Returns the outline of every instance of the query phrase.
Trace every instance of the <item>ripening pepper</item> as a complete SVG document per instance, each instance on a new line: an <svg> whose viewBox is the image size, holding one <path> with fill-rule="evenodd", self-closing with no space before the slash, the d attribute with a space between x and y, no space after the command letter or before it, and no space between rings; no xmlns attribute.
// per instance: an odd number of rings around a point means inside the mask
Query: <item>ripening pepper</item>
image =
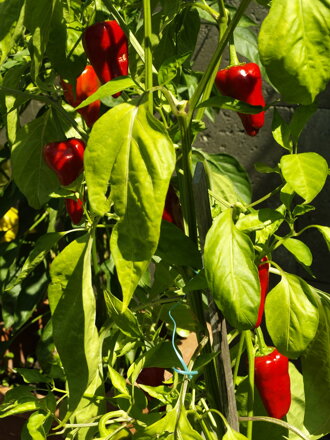
<svg viewBox="0 0 330 440"><path fill-rule="evenodd" d="M165 204L163 212L162 219L174 224L179 228L183 230L183 219L181 207L178 197L172 185L170 185L168 189L165 201Z"/></svg>
<svg viewBox="0 0 330 440"><path fill-rule="evenodd" d="M75 85L75 90L74 92L72 84L65 82L61 79L61 85L64 92L64 97L68 104L74 107L77 106L91 95L97 91L101 84L99 79L94 69L91 65L87 65L81 74L77 77ZM77 110L82 116L86 122L87 126L91 127L100 116L101 100L97 100L87 106Z"/></svg>
<svg viewBox="0 0 330 440"><path fill-rule="evenodd" d="M80 199L76 200L67 198L69 199L65 199L65 204L67 212L69 215L73 224L79 224L82 218L83 214L83 203Z"/></svg>
<svg viewBox="0 0 330 440"><path fill-rule="evenodd" d="M234 65L219 71L216 76L215 83L220 92L225 96L231 97L247 103L253 105L265 106L265 102L262 91L262 79L260 69L258 65L254 63L245 63L247 64ZM264 111L257 114L249 114L237 113L241 119L247 134L251 136L255 136L264 124Z"/></svg>
<svg viewBox="0 0 330 440"><path fill-rule="evenodd" d="M105 83L119 76L126 76L128 73L128 47L127 38L123 30L115 20L112 21L98 22L86 28L83 34L82 40L84 49L101 82ZM113 96L119 96L119 94Z"/></svg>
<svg viewBox="0 0 330 440"><path fill-rule="evenodd" d="M265 301L266 296L268 291L269 281L269 263L264 263L266 264L260 264L258 267L258 272L260 284L260 305L259 307L257 320L255 326L255 328L259 327L262 321L264 311ZM267 261L267 257L264 257L260 260L263 262Z"/></svg>
<svg viewBox="0 0 330 440"><path fill-rule="evenodd" d="M76 180L83 170L83 157L85 148L85 144L81 139L71 138L64 141L48 143L43 148L43 156L46 163L56 174L61 184L65 186Z"/></svg>
<svg viewBox="0 0 330 440"><path fill-rule="evenodd" d="M136 381L137 383L154 387L162 385L162 384L164 380L164 375L165 371L164 368L158 367L145 367L147 368L143 368L138 377Z"/></svg>
<svg viewBox="0 0 330 440"><path fill-rule="evenodd" d="M288 413L291 402L290 379L288 368L288 358L278 352L276 348L269 354L255 357L255 383L264 406L269 416L280 419Z"/></svg>

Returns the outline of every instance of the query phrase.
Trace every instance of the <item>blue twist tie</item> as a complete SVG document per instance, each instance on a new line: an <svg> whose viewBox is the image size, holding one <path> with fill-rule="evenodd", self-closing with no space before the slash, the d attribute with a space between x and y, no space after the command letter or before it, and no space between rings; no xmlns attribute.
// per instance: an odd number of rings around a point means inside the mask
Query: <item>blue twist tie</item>
<svg viewBox="0 0 330 440"><path fill-rule="evenodd" d="M176 347L175 342L175 337L177 326L176 322L171 313L171 311L175 309L174 308L178 306L179 303L175 303L169 310L168 313L173 323L174 327L172 335L172 346L182 366L183 370L180 370L176 368L172 367L172 369L176 372L180 374L185 375L189 378L187 379L192 379L193 376L198 374L197 370L193 371L189 370L179 351Z"/></svg>

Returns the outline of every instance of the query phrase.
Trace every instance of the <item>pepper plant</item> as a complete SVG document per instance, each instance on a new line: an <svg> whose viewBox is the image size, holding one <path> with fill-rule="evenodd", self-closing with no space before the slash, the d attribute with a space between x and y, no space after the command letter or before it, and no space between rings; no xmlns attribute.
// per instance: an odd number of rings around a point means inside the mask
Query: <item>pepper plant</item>
<svg viewBox="0 0 330 440"><path fill-rule="evenodd" d="M6 338L1 341L2 377L11 387L0 407L0 418L26 413L21 438L39 440L57 435L64 439L220 439L298 438L318 439L330 432L330 296L288 269L277 250L285 248L311 276L312 254L304 240L311 228L316 229L330 248L330 227L311 223L301 229L296 221L316 207L311 204L326 184L329 169L326 160L317 152L300 152L299 136L317 107L315 101L330 79L330 0L257 0L266 17L258 29L249 13L250 0L227 3L222 0L11 0L0 2L1 31L0 36L0 123L6 138L1 151L1 312ZM283 153L277 166L259 165L259 172L274 173L274 190L255 201L248 174L235 158L228 154L211 154L199 148L199 135L223 109L230 110L249 136L260 136L265 116L273 118L273 136ZM216 30L218 41L203 71L196 71L193 61L202 22ZM38 339L31 359L9 365L12 344L33 328L38 322ZM291 120L285 121L275 107L278 103L294 104ZM266 83L277 92L275 101L265 102L262 88ZM191 355L184 348L187 336L197 335ZM21 225L17 231L8 214L15 211ZM229 65L225 65L224 53L229 47ZM246 44L247 33L253 44Z"/></svg>

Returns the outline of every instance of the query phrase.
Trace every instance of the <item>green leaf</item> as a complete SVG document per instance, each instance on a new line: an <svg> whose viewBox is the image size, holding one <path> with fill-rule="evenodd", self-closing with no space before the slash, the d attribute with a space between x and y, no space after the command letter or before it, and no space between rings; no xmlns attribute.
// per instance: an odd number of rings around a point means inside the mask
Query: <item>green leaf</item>
<svg viewBox="0 0 330 440"><path fill-rule="evenodd" d="M312 264L313 258L312 254L308 246L303 242L295 238L286 238L282 243L285 248L294 255L294 256L297 260L299 262L307 266L309 266Z"/></svg>
<svg viewBox="0 0 330 440"><path fill-rule="evenodd" d="M312 211L316 209L314 206L310 205L303 204L301 205L296 205L292 213L292 214L294 217L303 215L307 213L308 212Z"/></svg>
<svg viewBox="0 0 330 440"><path fill-rule="evenodd" d="M324 435L330 432L330 416L329 412L330 404L330 365L329 361L330 357L330 306L329 302L321 301L320 308L320 324L316 336L302 359L302 366L306 406L304 423L312 435Z"/></svg>
<svg viewBox="0 0 330 440"><path fill-rule="evenodd" d="M272 173L279 173L279 171L278 167L275 167L273 168L269 166L259 162L256 162L254 166L255 166L255 168L258 172L267 174Z"/></svg>
<svg viewBox="0 0 330 440"><path fill-rule="evenodd" d="M227 430L225 434L222 438L224 440L247 440L247 437L239 432L238 432L230 427L231 426L227 424Z"/></svg>
<svg viewBox="0 0 330 440"><path fill-rule="evenodd" d="M6 59L8 55L14 46L18 37L22 34L23 30L23 25L24 11L25 5L23 0L13 0L9 1L2 1L0 4L1 28L0 33L0 50L1 54L0 61L0 65L2 65Z"/></svg>
<svg viewBox="0 0 330 440"><path fill-rule="evenodd" d="M131 310L127 309L123 312L122 311L123 307L122 302L108 291L104 291L104 296L107 309L111 319L114 321L121 331L123 333L129 337L134 339L144 337L140 329L139 324L137 319Z"/></svg>
<svg viewBox="0 0 330 440"><path fill-rule="evenodd" d="M166 221L162 221L161 228L160 237L157 249L154 253L170 264L182 266L190 266L196 269L203 267L200 253L195 243L184 234L181 229L180 229L171 223Z"/></svg>
<svg viewBox="0 0 330 440"><path fill-rule="evenodd" d="M251 183L248 175L246 171L234 157L226 154L210 154L197 150L193 150L193 162L202 161L208 178L210 188L215 195L231 203L236 203L239 199L248 203L251 201L252 193Z"/></svg>
<svg viewBox="0 0 330 440"><path fill-rule="evenodd" d="M87 387L93 383L98 375L98 369L100 358L99 338L95 322L96 307L95 298L91 281L91 257L92 237L86 234L69 244L53 261L50 272L51 278L51 283L48 290L49 301L52 314L53 332L53 337L67 377L69 392L69 411L66 418L77 408Z"/></svg>
<svg viewBox="0 0 330 440"><path fill-rule="evenodd" d="M57 177L53 171L47 166L42 157L42 148L46 143L59 139L59 134L58 127L48 111L45 114L22 127L17 134L16 142L13 146L12 153L12 163L14 180L20 190L26 197L30 206L39 210L41 206L49 200L50 194L56 190L59 186L59 182Z"/></svg>
<svg viewBox="0 0 330 440"><path fill-rule="evenodd" d="M36 242L33 249L25 261L23 266L21 270L11 283L7 286L5 290L8 291L10 290L18 284L19 284L36 268L38 264L42 262L45 256L51 249L67 232L61 232L57 233L48 233L40 237Z"/></svg>
<svg viewBox="0 0 330 440"><path fill-rule="evenodd" d="M173 409L167 413L164 417L155 423L152 424L143 429L139 429L134 435L135 440L152 440L156 439L163 440L174 440L174 433L176 424L177 414L177 410Z"/></svg>
<svg viewBox="0 0 330 440"><path fill-rule="evenodd" d="M180 438L186 440L203 440L204 436L203 438L196 430L194 430L190 423L188 419L187 413L183 405L180 409L179 418L178 423L176 427L175 439Z"/></svg>
<svg viewBox="0 0 330 440"><path fill-rule="evenodd" d="M296 359L304 352L315 337L319 321L318 303L317 298L312 288L303 280L297 276L282 271L282 279L268 294L266 298L265 311L267 329L273 342L279 351L290 358Z"/></svg>
<svg viewBox="0 0 330 440"><path fill-rule="evenodd" d="M73 8L69 8L65 3L57 3L54 10L48 42L46 50L46 55L49 59L56 72L60 75L62 79L68 79L72 84L85 68L86 64L86 56L81 41L81 22L76 20L74 15Z"/></svg>
<svg viewBox="0 0 330 440"><path fill-rule="evenodd" d="M247 203L250 203L252 198L252 186L248 175L246 171L236 159L230 155L217 153L215 154L202 153L205 159L204 164L207 162L206 171L211 185L211 189L219 193L219 187L223 180L217 181L219 175L227 178L232 186L237 198Z"/></svg>
<svg viewBox="0 0 330 440"><path fill-rule="evenodd" d="M111 382L114 388L118 390L120 393L124 394L129 395L129 393L127 387L125 378L119 373L109 365L108 366L108 371Z"/></svg>
<svg viewBox="0 0 330 440"><path fill-rule="evenodd" d="M0 89L0 94L3 95L7 112L7 132L8 140L12 143L16 141L17 132L20 127L19 107L29 100L29 95L23 95L16 94L17 90L17 85L26 72L27 68L27 63L25 62L20 63L20 64L13 66L10 70L6 72L3 82L4 91Z"/></svg>
<svg viewBox="0 0 330 440"><path fill-rule="evenodd" d="M242 231L248 231L250 232L264 229L275 223L279 226L283 222L284 218L283 214L279 211L268 208L263 208L259 210L250 214L245 215L241 215L236 223L237 228Z"/></svg>
<svg viewBox="0 0 330 440"><path fill-rule="evenodd" d="M27 430L32 440L43 440L46 438L46 434L45 430L44 425L49 415L42 412L37 411L33 413L32 413L29 418L27 422Z"/></svg>
<svg viewBox="0 0 330 440"><path fill-rule="evenodd" d="M305 153L281 156L280 166L282 174L287 183L292 187L294 191L304 199L306 203L311 202L319 193L322 189L328 176L328 165L326 160L321 155L311 152Z"/></svg>
<svg viewBox="0 0 330 440"><path fill-rule="evenodd" d="M291 103L310 104L314 101L316 95L324 89L330 78L330 60L328 53L330 42L329 24L330 20L330 7L329 0L289 0L277 0L272 2L269 14L263 21L259 35L259 48L261 59L271 81L280 92L285 100Z"/></svg>
<svg viewBox="0 0 330 440"><path fill-rule="evenodd" d="M106 196L109 180L111 185L110 197L114 204L114 210L119 219L114 228L111 235L110 247L115 263L123 294L123 310L127 307L140 278L145 271L157 246L160 232L161 219L169 182L175 166L175 156L174 147L162 125L148 112L145 104L138 106L126 103L113 107L94 124L85 154L85 170L90 202L93 211L102 216L109 211L110 203Z"/></svg>
<svg viewBox="0 0 330 440"><path fill-rule="evenodd" d="M23 378L25 383L47 383L51 381L48 377L44 375L39 371L35 369L20 368L16 368L16 370Z"/></svg>
<svg viewBox="0 0 330 440"><path fill-rule="evenodd" d="M293 147L289 125L287 122L283 120L278 111L276 108L274 108L272 126L272 133L274 138L276 142L284 148L290 151L291 152L293 148Z"/></svg>
<svg viewBox="0 0 330 440"><path fill-rule="evenodd" d="M191 55L190 51L189 53L181 55L180 57L176 56L173 56L165 60L162 64L159 70L158 75L158 79L159 85L163 85L169 82L176 77L177 73L180 68L184 63Z"/></svg>
<svg viewBox="0 0 330 440"><path fill-rule="evenodd" d="M176 322L177 328L187 330L193 332L198 330L198 321L196 317L193 313L190 307L186 304L178 303L172 311L173 304L163 304L159 313L159 316L161 320L173 326L173 323L169 315L169 311L171 310L171 314Z"/></svg>
<svg viewBox="0 0 330 440"><path fill-rule="evenodd" d="M252 243L248 236L236 228L233 222L231 209L227 209L216 218L206 237L204 261L206 277L212 294L217 305L231 325L240 330L253 328L257 318L260 299L260 287L257 268L254 264L254 251Z"/></svg>
<svg viewBox="0 0 330 440"><path fill-rule="evenodd" d="M136 87L136 83L129 77L117 77L108 82L100 87L96 92L91 95L80 104L74 109L79 109L86 106L99 99L107 98L108 97L121 91L132 87Z"/></svg>
<svg viewBox="0 0 330 440"><path fill-rule="evenodd" d="M57 7L61 4L59 0L39 0L36 2L33 0L26 0L25 26L32 33L31 46L31 52L32 63L31 70L32 78L36 81L40 69L48 42L51 27L51 23Z"/></svg>
<svg viewBox="0 0 330 440"><path fill-rule="evenodd" d="M255 114L259 113L265 109L261 106L255 106L244 102L237 99L225 96L217 96L209 99L205 101L200 103L196 108L211 107L221 108L225 109L246 114Z"/></svg>

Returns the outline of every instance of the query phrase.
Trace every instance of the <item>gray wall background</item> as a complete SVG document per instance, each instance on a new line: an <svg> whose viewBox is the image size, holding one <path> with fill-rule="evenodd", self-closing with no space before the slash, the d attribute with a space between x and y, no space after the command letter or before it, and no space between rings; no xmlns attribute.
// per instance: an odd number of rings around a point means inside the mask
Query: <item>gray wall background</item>
<svg viewBox="0 0 330 440"><path fill-rule="evenodd" d="M282 154L287 152L275 142L272 136L271 129L273 110L269 109L266 113L266 120L265 124L256 137L250 137L243 131L240 119L234 112L222 111L217 116L214 124L206 118L207 129L198 137L196 145L210 153L226 153L235 157L245 167L249 174L252 182L255 200L266 194L277 186L280 178L274 174L260 174L254 168L254 162L261 162L270 166L277 164ZM330 292L330 254L324 241L317 229L310 229L300 237L310 247L314 258L312 270L317 278L317 282L295 261L294 257L281 247L272 257L287 271L297 274L321 289ZM299 152L318 152L330 163L330 86L326 91L320 94L317 100L318 109L306 126L300 138L299 147ZM329 178L323 190L312 203L316 207L315 211L304 215L297 223L297 230L301 229L308 224L317 224L330 226L330 180ZM195 56L195 69L203 70L208 61L217 42L217 34L212 26L202 25L199 49ZM248 9L246 14L257 22L260 23L267 13L266 9L253 2ZM283 118L289 120L293 110L292 106L276 106ZM264 90L266 102L271 102L278 95L264 82ZM279 199L273 198L262 207L274 207L273 202ZM225 54L221 67L228 65L228 58ZM238 5L238 1L232 0L226 4Z"/></svg>

